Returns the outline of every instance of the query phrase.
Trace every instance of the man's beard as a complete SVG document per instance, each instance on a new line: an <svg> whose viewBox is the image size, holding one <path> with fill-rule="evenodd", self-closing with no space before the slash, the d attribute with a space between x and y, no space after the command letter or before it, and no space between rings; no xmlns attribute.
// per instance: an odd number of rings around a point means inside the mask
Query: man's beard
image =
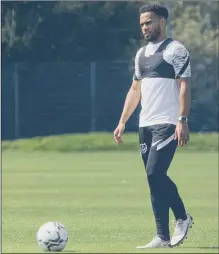
<svg viewBox="0 0 219 254"><path fill-rule="evenodd" d="M159 28L157 29L152 32L150 32L146 37L145 35L145 40L148 42L153 42L157 40L160 35L160 29Z"/></svg>

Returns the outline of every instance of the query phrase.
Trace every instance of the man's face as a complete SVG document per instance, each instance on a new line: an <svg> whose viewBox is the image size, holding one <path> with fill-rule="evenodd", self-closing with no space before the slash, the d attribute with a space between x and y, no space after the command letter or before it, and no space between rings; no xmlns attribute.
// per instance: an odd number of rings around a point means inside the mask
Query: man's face
<svg viewBox="0 0 219 254"><path fill-rule="evenodd" d="M156 42L156 41L160 35L163 28L163 19L159 17L159 16L152 12L146 12L140 15L140 24L142 31L143 34L146 40L146 41L151 42Z"/></svg>

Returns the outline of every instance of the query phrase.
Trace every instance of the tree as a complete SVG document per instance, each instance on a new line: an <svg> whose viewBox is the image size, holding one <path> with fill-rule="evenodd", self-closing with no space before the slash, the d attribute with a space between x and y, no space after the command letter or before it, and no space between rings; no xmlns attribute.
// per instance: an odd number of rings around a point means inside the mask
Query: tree
<svg viewBox="0 0 219 254"><path fill-rule="evenodd" d="M142 38L139 23L139 15L138 10L140 6L146 3L145 1L127 1L123 2L103 1L82 2L70 1L50 1L44 2L20 1L2 2L2 48L3 60L34 62L41 61L81 61L85 62L96 61L119 60L127 60L134 59L136 53L140 46L146 45ZM204 112L206 124L217 130L218 98L217 88L218 80L218 38L219 34L218 25L218 1L207 2L185 1L165 1L152 1L156 3L161 2L165 4L170 3L170 17L169 26L172 32L173 38L182 42L190 51L193 72L192 83L192 93L193 97L192 112L192 126L199 126L203 125L202 114Z"/></svg>
<svg viewBox="0 0 219 254"><path fill-rule="evenodd" d="M4 1L6 2L1 2L2 10L2 41L3 55L4 59L15 59L23 57L25 59L27 55L29 55L32 50L32 44L34 39L37 35L37 33L39 26L44 20L46 16L49 16L55 3L56 2L44 2L14 1Z"/></svg>

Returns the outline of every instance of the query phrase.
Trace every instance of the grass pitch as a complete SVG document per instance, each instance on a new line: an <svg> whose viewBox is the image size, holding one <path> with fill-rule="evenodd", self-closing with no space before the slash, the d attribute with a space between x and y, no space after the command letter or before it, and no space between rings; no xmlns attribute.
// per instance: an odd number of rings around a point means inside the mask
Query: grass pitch
<svg viewBox="0 0 219 254"><path fill-rule="evenodd" d="M14 152L7 151L2 153L2 253L37 253L41 252L35 240L36 232L43 223L50 221L58 221L64 224L69 234L69 242L63 252L72 253L143 253L179 253L218 253L218 153L177 153L169 170L169 174L176 183L187 208L194 218L195 224L191 230L187 241L179 247L171 249L136 250L135 246L147 243L155 236L155 225L150 202L148 185L142 161L138 152L61 153L37 152L32 153ZM174 223L170 222L171 232L173 232ZM172 212L170 212L170 220L173 220Z"/></svg>

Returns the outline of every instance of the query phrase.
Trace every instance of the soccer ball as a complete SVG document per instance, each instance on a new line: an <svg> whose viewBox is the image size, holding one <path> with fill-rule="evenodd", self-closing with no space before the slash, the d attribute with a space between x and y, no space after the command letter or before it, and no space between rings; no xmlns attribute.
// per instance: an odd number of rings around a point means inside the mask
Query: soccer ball
<svg viewBox="0 0 219 254"><path fill-rule="evenodd" d="M65 247L68 240L68 233L64 226L61 223L57 222L47 222L41 226L37 232L36 239L37 237L37 242L40 247L43 251L62 251Z"/></svg>

